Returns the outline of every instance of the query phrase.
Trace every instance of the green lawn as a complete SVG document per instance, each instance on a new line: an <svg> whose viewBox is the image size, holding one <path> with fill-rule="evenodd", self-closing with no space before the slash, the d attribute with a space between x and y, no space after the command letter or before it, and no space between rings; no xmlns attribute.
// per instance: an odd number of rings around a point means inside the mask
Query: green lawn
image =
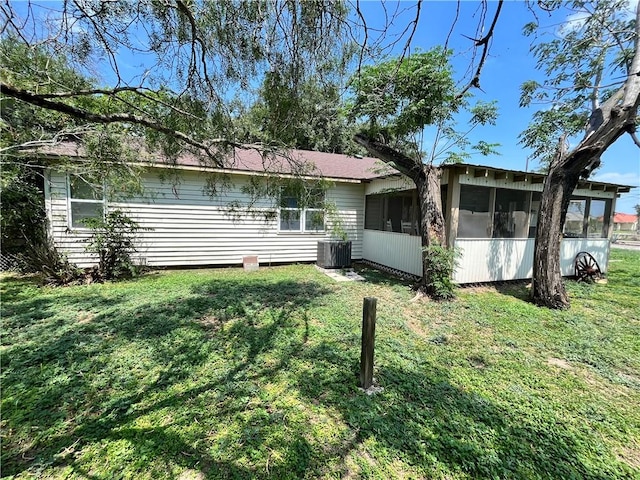
<svg viewBox="0 0 640 480"><path fill-rule="evenodd" d="M573 308L562 312L544 310L527 303L524 285L462 290L453 303L410 302L413 296L406 284L365 269L367 283L335 283L308 265L268 268L249 274L237 269L158 272L124 283L41 289L28 279L2 278L2 476L105 479L118 478L439 478L564 478L587 479L640 478L640 253L613 249L608 285L568 284ZM368 397L357 389L362 298L377 296L376 377L384 392Z"/></svg>

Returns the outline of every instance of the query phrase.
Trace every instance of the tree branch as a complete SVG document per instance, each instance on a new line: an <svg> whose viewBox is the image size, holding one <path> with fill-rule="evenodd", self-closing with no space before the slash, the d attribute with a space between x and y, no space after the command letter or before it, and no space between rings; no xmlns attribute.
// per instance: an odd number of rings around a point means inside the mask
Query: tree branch
<svg viewBox="0 0 640 480"><path fill-rule="evenodd" d="M629 71L630 73L624 87L624 95L622 103L622 107L625 109L637 109L640 99L640 1L638 1L636 7L634 54Z"/></svg>
<svg viewBox="0 0 640 480"><path fill-rule="evenodd" d="M192 52L192 60L193 64L192 69L195 70L196 66L196 42L201 46L201 62L203 70L203 74L207 85L211 85L211 83L207 69L206 57L207 49L205 44L198 34L198 27L195 19L192 13L188 7L182 0L176 0L177 9L186 17L189 22L191 28ZM219 100L217 96L215 100Z"/></svg>
<svg viewBox="0 0 640 480"><path fill-rule="evenodd" d="M503 0L499 0L497 8L491 25L486 35L482 38L475 41L475 46L478 47L482 46L483 49L480 60L474 75L468 84L460 91L456 97L458 99L462 98L471 87L481 88L479 83L481 72L488 54L489 42L493 35L503 4Z"/></svg>
<svg viewBox="0 0 640 480"><path fill-rule="evenodd" d="M443 49L446 51L447 50L450 39L458 20L460 12L460 0L457 0L456 11L456 13L453 21L452 22L451 26L446 38Z"/></svg>
<svg viewBox="0 0 640 480"><path fill-rule="evenodd" d="M154 92L153 90L145 87L116 87L112 89L93 89L72 91L37 94L42 98L70 98L83 96L102 95L114 97L116 100L124 101L116 95L121 92L129 92L134 93L153 102L164 106L179 114L187 116L200 121L204 121L204 119L184 110L178 108L156 97L152 96L144 92Z"/></svg>
<svg viewBox="0 0 640 480"><path fill-rule="evenodd" d="M42 108L55 111L91 122L103 124L118 123L133 123L166 134L203 151L220 167L224 167L223 163L212 146L231 146L245 149L245 145L223 138L212 139L205 143L199 141L182 132L175 130L143 116L125 113L100 114L81 109L61 102L55 102L27 90L19 89L0 81L0 93Z"/></svg>
<svg viewBox="0 0 640 480"><path fill-rule="evenodd" d="M411 158L381 142L372 139L364 134L360 133L354 136L354 140L374 156L386 163L390 164L402 173L415 181L423 172L422 167L422 163Z"/></svg>
<svg viewBox="0 0 640 480"><path fill-rule="evenodd" d="M39 148L56 146L71 138L77 138L89 133L93 130L87 126L75 127L77 128L65 129L57 132L50 138L41 138L24 142L20 144L13 144L6 147L0 148L0 155L10 155L14 152L31 151Z"/></svg>
<svg viewBox="0 0 640 480"><path fill-rule="evenodd" d="M635 131L636 130L628 130L628 132L633 140L634 144L640 148L640 140L637 135Z"/></svg>
<svg viewBox="0 0 640 480"><path fill-rule="evenodd" d="M116 87L112 89L96 89L78 90L63 92L57 92L37 94L41 98L68 98L72 97L96 95L100 94L105 95L113 95L122 92L132 92L142 94L140 91L140 87Z"/></svg>
<svg viewBox="0 0 640 480"><path fill-rule="evenodd" d="M360 74L361 68L364 56L364 53L367 46L368 40L368 29L367 25L366 20L360 8L360 0L356 0L356 12L363 24L364 34L364 39L361 48L359 56L358 66L357 70L359 76Z"/></svg>
<svg viewBox="0 0 640 480"><path fill-rule="evenodd" d="M404 58L411 45L412 40L416 31L419 22L422 0L418 0L416 6L416 13L415 18L411 22L412 27L411 28L411 32L405 44L402 54L400 58ZM403 35L409 27L409 25L402 34Z"/></svg>

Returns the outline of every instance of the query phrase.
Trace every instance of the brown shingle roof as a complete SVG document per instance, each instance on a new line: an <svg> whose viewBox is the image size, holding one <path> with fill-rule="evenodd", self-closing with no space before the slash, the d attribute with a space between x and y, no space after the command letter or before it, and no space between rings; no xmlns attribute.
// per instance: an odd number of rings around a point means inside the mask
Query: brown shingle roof
<svg viewBox="0 0 640 480"><path fill-rule="evenodd" d="M308 176L350 180L367 180L387 175L399 173L378 159L370 157L357 157L348 155L291 149L283 153L261 152L256 149L236 149L229 153L224 161L225 171L254 172L265 172L273 174L303 174ZM66 142L38 151L48 156L83 156L84 152L82 146L72 142ZM207 159L189 152L184 152L176 159L176 167L219 168L215 166ZM170 162L156 153L151 153L140 147L138 157L139 161L152 164L169 164Z"/></svg>
<svg viewBox="0 0 640 480"><path fill-rule="evenodd" d="M251 172L265 172L279 174L290 174L295 173L328 178L358 180L366 180L399 172L392 169L376 158L366 157L357 157L349 155L299 150L289 150L283 153L263 153L253 149L237 149L225 160L226 169ZM188 154L179 156L177 161L178 165L187 166L197 166L208 165L207 161L195 155Z"/></svg>

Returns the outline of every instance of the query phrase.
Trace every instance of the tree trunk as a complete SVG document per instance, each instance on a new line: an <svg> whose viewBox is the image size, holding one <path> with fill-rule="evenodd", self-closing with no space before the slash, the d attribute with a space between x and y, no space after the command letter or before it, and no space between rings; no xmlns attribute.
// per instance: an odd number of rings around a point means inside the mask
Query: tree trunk
<svg viewBox="0 0 640 480"><path fill-rule="evenodd" d="M588 178L591 172L599 163L601 154L624 133L635 131L635 119L640 95L631 107L617 106L607 110L603 107L605 115L597 130L589 133L577 147L566 156L559 152L559 160L552 162L549 173L544 183L535 243L532 288L532 300L535 304L555 309L569 308L569 301L561 278L560 261L560 250L563 228L571 195L577 186L580 178Z"/></svg>
<svg viewBox="0 0 640 480"><path fill-rule="evenodd" d="M573 191L572 185L577 185L579 178L577 174L571 175L556 170L551 173L545 182L540 205L535 244L532 286L532 299L536 304L556 309L561 309L569 307L569 300L563 284L560 266L560 250L563 233L563 227L571 195Z"/></svg>
<svg viewBox="0 0 640 480"><path fill-rule="evenodd" d="M423 275L416 289L432 297L435 292L429 287L432 283L428 277L428 261L425 248L434 245L446 247L445 226L440 191L441 169L432 165L425 165L419 160L413 159L390 147L385 144L372 139L362 134L354 136L357 142L365 147L372 155L390 165L411 179L417 187L420 217Z"/></svg>
<svg viewBox="0 0 640 480"><path fill-rule="evenodd" d="M576 148L564 156L561 145L557 157L551 164L549 174L545 180L540 210L541 213L537 230L534 256L532 294L532 299L534 303L556 309L569 307L569 301L561 279L560 262L560 246L562 238L562 231L571 195L577 186L580 177L587 178L599 164L602 153L621 136L625 133L631 133L636 144L640 144L635 136L638 107L640 103L640 1L636 6L636 34L634 55L629 68L629 73L622 87L592 112L585 137Z"/></svg>
<svg viewBox="0 0 640 480"><path fill-rule="evenodd" d="M446 245L445 232L445 227L441 197L441 179L442 171L439 167L435 167L431 165L423 165L421 174L415 183L418 193L422 238L422 246L427 247L430 245L435 244L442 246Z"/></svg>

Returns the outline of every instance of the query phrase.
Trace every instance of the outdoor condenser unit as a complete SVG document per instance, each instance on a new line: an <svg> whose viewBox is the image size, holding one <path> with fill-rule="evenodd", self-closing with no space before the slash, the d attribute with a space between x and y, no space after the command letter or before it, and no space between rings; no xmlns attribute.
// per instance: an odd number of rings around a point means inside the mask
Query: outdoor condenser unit
<svg viewBox="0 0 640 480"><path fill-rule="evenodd" d="M319 241L317 247L317 266L324 268L346 268L351 266L351 241L344 241L328 240L326 241Z"/></svg>

